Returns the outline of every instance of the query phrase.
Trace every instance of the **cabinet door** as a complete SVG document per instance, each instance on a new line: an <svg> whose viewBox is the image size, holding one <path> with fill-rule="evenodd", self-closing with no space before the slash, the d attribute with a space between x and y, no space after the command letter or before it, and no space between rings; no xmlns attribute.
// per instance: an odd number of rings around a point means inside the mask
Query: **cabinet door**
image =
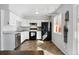
<svg viewBox="0 0 79 59"><path fill-rule="evenodd" d="M29 32L27 30L26 35L26 39L29 39Z"/></svg>
<svg viewBox="0 0 79 59"><path fill-rule="evenodd" d="M21 44L25 39L25 32L21 32Z"/></svg>
<svg viewBox="0 0 79 59"><path fill-rule="evenodd" d="M13 34L3 34L4 38L3 36L3 49L6 50L14 50L15 46L15 35Z"/></svg>
<svg viewBox="0 0 79 59"><path fill-rule="evenodd" d="M28 31L26 32L21 32L21 44L24 40L29 39L29 32Z"/></svg>
<svg viewBox="0 0 79 59"><path fill-rule="evenodd" d="M41 31L37 31L37 39L41 39Z"/></svg>

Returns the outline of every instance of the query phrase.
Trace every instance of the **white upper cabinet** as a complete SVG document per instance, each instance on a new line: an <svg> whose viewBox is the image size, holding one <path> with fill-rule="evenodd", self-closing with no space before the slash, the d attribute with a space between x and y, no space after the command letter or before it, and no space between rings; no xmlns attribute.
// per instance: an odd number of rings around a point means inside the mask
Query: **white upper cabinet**
<svg viewBox="0 0 79 59"><path fill-rule="evenodd" d="M16 15L11 12L10 11L10 15L9 24L12 25L16 25Z"/></svg>
<svg viewBox="0 0 79 59"><path fill-rule="evenodd" d="M20 25L21 24L21 18L13 13L11 12L9 13L10 16L9 16L9 24L15 26L19 24ZM20 23L20 24L19 23Z"/></svg>
<svg viewBox="0 0 79 59"><path fill-rule="evenodd" d="M31 26L29 24L29 20L22 19L21 26L26 27Z"/></svg>

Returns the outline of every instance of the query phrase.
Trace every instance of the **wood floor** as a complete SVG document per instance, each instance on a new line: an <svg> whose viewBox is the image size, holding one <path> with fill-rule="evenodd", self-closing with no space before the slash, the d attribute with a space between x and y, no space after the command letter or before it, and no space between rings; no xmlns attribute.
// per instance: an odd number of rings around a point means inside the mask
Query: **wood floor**
<svg viewBox="0 0 79 59"><path fill-rule="evenodd" d="M0 55L44 55L44 52L41 50L37 51L0 51Z"/></svg>
<svg viewBox="0 0 79 59"><path fill-rule="evenodd" d="M30 50L32 51L35 50L33 51L38 50L43 50L44 51L44 55L64 55L52 42L48 41L35 40L31 41L33 40L28 40L30 41L25 41L21 46L16 49L18 51L23 51Z"/></svg>

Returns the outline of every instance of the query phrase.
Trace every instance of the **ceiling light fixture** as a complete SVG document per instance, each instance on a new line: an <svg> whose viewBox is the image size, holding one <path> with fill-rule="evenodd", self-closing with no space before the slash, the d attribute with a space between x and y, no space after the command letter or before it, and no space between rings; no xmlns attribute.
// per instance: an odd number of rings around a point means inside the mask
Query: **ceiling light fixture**
<svg viewBox="0 0 79 59"><path fill-rule="evenodd" d="M35 9L35 14L39 14L38 9Z"/></svg>
<svg viewBox="0 0 79 59"><path fill-rule="evenodd" d="M36 10L35 14L39 14L38 10L37 12Z"/></svg>

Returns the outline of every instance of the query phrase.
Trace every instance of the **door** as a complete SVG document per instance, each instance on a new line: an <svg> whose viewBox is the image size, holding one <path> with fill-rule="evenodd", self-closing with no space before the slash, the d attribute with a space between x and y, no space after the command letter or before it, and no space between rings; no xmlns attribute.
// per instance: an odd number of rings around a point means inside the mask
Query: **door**
<svg viewBox="0 0 79 59"><path fill-rule="evenodd" d="M42 22L41 24L42 28L41 26L41 31L42 37L41 35L42 39L43 40L47 40L48 34L48 22Z"/></svg>
<svg viewBox="0 0 79 59"><path fill-rule="evenodd" d="M48 28L49 26L48 35L48 40L50 40L51 42L52 38L52 32L51 28L52 30L51 26L52 28L52 23L50 21Z"/></svg>

